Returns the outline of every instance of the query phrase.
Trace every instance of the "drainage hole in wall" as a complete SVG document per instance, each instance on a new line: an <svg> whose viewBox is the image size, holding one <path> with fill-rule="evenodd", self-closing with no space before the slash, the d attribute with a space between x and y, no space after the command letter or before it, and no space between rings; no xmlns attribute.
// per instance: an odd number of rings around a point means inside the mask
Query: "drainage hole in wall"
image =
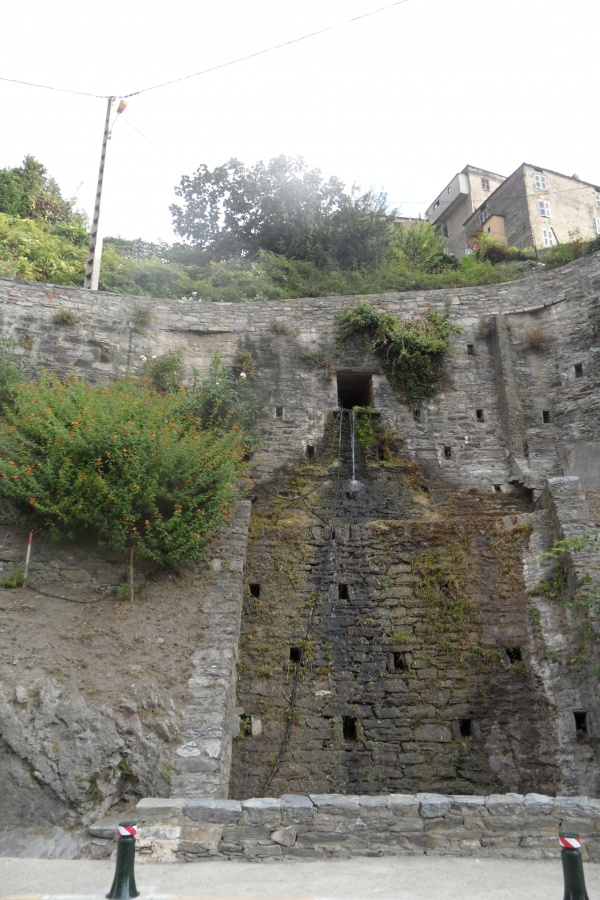
<svg viewBox="0 0 600 900"><path fill-rule="evenodd" d="M284 410L283 406L276 406L275 409L275 418L279 419L283 419L283 416Z"/></svg>
<svg viewBox="0 0 600 900"><path fill-rule="evenodd" d="M588 734L588 723L587 712L583 711L575 711L573 712L577 736L584 736Z"/></svg>
<svg viewBox="0 0 600 900"><path fill-rule="evenodd" d="M338 586L338 598L341 600L349 600L350 598L348 585L341 582Z"/></svg>
<svg viewBox="0 0 600 900"><path fill-rule="evenodd" d="M399 672L403 672L406 670L406 666L404 656L401 652L393 652L393 661L394 671Z"/></svg>
<svg viewBox="0 0 600 900"><path fill-rule="evenodd" d="M544 410L542 411L543 423L545 424L549 424L551 420L550 415L550 411L548 410Z"/></svg>
<svg viewBox="0 0 600 900"><path fill-rule="evenodd" d="M421 409L415 409L413 412L413 417L416 422L421 422Z"/></svg>
<svg viewBox="0 0 600 900"><path fill-rule="evenodd" d="M444 446L444 458L448 460L452 459L452 448L449 446Z"/></svg>
<svg viewBox="0 0 600 900"><path fill-rule="evenodd" d="M473 726L472 719L469 718L459 719L459 729L461 737L473 737Z"/></svg>
<svg viewBox="0 0 600 900"><path fill-rule="evenodd" d="M240 732L239 732L241 736L252 736L252 719L251 714L247 713L240 714Z"/></svg>
<svg viewBox="0 0 600 900"><path fill-rule="evenodd" d="M347 716L342 716L343 736L344 740L353 741L357 741L357 720L355 717Z"/></svg>
<svg viewBox="0 0 600 900"><path fill-rule="evenodd" d="M300 662L301 656L301 652L299 646L290 646L289 657L290 661L296 663Z"/></svg>
<svg viewBox="0 0 600 900"><path fill-rule="evenodd" d="M249 583L249 587L250 595L255 598L260 598L261 589L260 588L260 584L256 583Z"/></svg>
<svg viewBox="0 0 600 900"><path fill-rule="evenodd" d="M497 492L501 492L502 489L500 484L494 484L494 491Z"/></svg>
<svg viewBox="0 0 600 900"><path fill-rule="evenodd" d="M357 495L356 492L347 491L346 494L346 498L349 500L355 500Z"/></svg>
<svg viewBox="0 0 600 900"><path fill-rule="evenodd" d="M307 445L306 448L306 455L309 460L314 460L315 456L315 449L313 445Z"/></svg>
<svg viewBox="0 0 600 900"><path fill-rule="evenodd" d="M506 653L511 664L522 661L522 653L520 647L513 647L511 648L506 648Z"/></svg>
<svg viewBox="0 0 600 900"><path fill-rule="evenodd" d="M582 363L578 363L574 365L574 374L575 378L579 378L583 376L583 365Z"/></svg>
<svg viewBox="0 0 600 900"><path fill-rule="evenodd" d="M475 351L474 344L467 344L467 355L471 356L475 356Z"/></svg>
<svg viewBox="0 0 600 900"><path fill-rule="evenodd" d="M476 415L477 421L482 422L486 421L485 420L484 414L484 410L482 409L476 409Z"/></svg>

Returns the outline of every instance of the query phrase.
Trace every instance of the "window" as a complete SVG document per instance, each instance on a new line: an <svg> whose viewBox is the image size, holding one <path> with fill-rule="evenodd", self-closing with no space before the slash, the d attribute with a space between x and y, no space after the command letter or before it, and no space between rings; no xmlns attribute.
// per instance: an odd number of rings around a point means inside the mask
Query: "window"
<svg viewBox="0 0 600 900"><path fill-rule="evenodd" d="M486 207L485 206L480 209L478 220L479 218L479 225L483 225L485 221L489 218L490 214Z"/></svg>
<svg viewBox="0 0 600 900"><path fill-rule="evenodd" d="M534 175L534 187L538 189L546 189L547 187L546 177L542 174L537 172Z"/></svg>
<svg viewBox="0 0 600 900"><path fill-rule="evenodd" d="M553 231L550 229L542 229L542 240L543 246L551 246L555 243Z"/></svg>
<svg viewBox="0 0 600 900"><path fill-rule="evenodd" d="M447 222L443 224L442 229L443 236L444 238L448 238L451 234L451 223Z"/></svg>
<svg viewBox="0 0 600 900"><path fill-rule="evenodd" d="M438 208L440 203L439 199L434 202L433 207L434 210Z"/></svg>
<svg viewBox="0 0 600 900"><path fill-rule="evenodd" d="M538 209L540 216L545 217L550 217L550 205L548 201L543 200L538 202Z"/></svg>
<svg viewBox="0 0 600 900"><path fill-rule="evenodd" d="M476 409L476 417L477 421L483 422L485 421L484 410L482 409Z"/></svg>
<svg viewBox="0 0 600 900"><path fill-rule="evenodd" d="M600 234L600 217L595 217L595 221L596 233L599 234Z"/></svg>
<svg viewBox="0 0 600 900"><path fill-rule="evenodd" d="M600 191L596 191L594 195L595 199L595 205L600 208Z"/></svg>
<svg viewBox="0 0 600 900"><path fill-rule="evenodd" d="M481 180L481 185L483 190L486 191L490 191L490 183L488 178L482 177Z"/></svg>
<svg viewBox="0 0 600 900"><path fill-rule="evenodd" d="M451 446L444 446L444 458L448 460L452 459L452 451Z"/></svg>

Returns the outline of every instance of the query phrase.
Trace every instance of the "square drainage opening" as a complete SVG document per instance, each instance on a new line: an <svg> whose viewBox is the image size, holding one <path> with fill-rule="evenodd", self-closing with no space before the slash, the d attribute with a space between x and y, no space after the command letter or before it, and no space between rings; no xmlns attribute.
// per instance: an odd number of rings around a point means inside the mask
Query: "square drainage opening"
<svg viewBox="0 0 600 900"><path fill-rule="evenodd" d="M574 711L573 716L574 714L576 733L579 738L588 734L588 717L587 712L583 711Z"/></svg>
<svg viewBox="0 0 600 900"><path fill-rule="evenodd" d="M343 738L348 741L355 741L358 739L357 726L357 720L355 717L347 716L342 716Z"/></svg>
<svg viewBox="0 0 600 900"><path fill-rule="evenodd" d="M365 407L374 405L373 394L372 375L369 373L362 373L347 371L337 371L337 378L338 401L341 408L346 409L351 409L356 406Z"/></svg>
<svg viewBox="0 0 600 900"><path fill-rule="evenodd" d="M459 730L461 737L473 737L473 724L472 719L468 718L464 718L459 720Z"/></svg>

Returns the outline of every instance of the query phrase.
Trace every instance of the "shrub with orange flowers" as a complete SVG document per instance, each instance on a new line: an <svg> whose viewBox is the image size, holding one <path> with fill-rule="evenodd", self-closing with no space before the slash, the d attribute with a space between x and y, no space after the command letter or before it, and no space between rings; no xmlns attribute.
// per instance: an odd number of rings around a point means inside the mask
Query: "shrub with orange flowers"
<svg viewBox="0 0 600 900"><path fill-rule="evenodd" d="M137 554L164 566L200 557L240 489L248 446L247 435L236 416L204 422L194 411L189 390L182 388L165 394L129 378L104 386L93 386L80 377L61 380L53 374L43 373L38 382L25 382L14 389L0 425L0 495L34 519L33 527L41 527L57 539L73 539L85 534L96 539L102 547L125 553L133 546ZM202 383L194 391L202 394Z"/></svg>

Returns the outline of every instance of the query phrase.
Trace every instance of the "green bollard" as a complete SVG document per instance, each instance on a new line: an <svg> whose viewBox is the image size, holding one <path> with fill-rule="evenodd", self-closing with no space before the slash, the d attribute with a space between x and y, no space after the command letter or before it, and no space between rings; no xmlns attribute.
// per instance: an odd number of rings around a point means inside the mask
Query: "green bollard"
<svg viewBox="0 0 600 900"><path fill-rule="evenodd" d="M134 871L135 849L135 836L137 832L137 825L133 822L120 822L118 828L119 837L117 848L116 868L112 885L109 892L106 896L110 900L129 900L139 896L135 881Z"/></svg>
<svg viewBox="0 0 600 900"><path fill-rule="evenodd" d="M564 900L589 900L585 884L582 859L580 851L581 842L578 834L566 833L560 833L559 840L562 848L561 854L564 882Z"/></svg>

